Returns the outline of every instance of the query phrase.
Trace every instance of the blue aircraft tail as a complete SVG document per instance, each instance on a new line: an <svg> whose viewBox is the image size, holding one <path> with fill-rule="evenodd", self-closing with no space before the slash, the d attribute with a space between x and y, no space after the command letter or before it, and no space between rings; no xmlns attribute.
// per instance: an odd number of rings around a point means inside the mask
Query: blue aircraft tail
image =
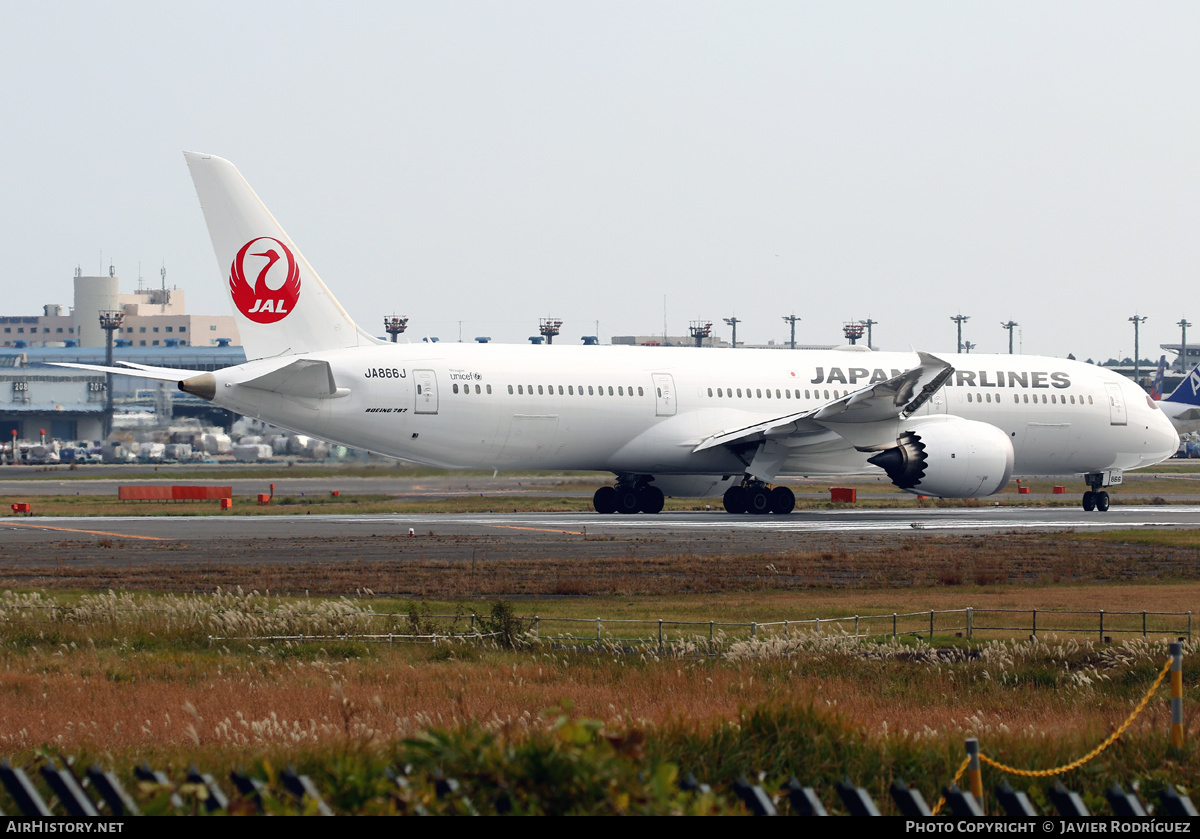
<svg viewBox="0 0 1200 839"><path fill-rule="evenodd" d="M1196 366L1176 389L1173 393L1166 397L1166 401L1200 406L1200 365Z"/></svg>

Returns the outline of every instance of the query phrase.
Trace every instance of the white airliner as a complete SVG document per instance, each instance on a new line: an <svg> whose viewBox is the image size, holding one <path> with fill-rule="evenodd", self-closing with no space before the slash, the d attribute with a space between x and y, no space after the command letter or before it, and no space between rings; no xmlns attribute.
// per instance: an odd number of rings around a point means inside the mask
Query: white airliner
<svg viewBox="0 0 1200 839"><path fill-rule="evenodd" d="M771 485L782 477L885 473L895 485L912 493L945 498L976 498L996 493L1014 476L1081 474L1090 488L1083 496L1083 508L1107 510L1110 498L1103 488L1120 482L1123 471L1157 463L1175 453L1178 439L1170 421L1133 381L1095 366L1060 359L1005 355L960 355L951 362L927 353L882 353L854 347L830 351L558 346L384 342L359 329L233 165L219 157L185 152L250 361L212 373L132 365L113 371L177 382L180 389L233 411L305 434L404 460L443 467L612 471L617 484L595 492L597 512L658 513L666 496L722 496L729 512L790 513L795 505L790 489Z"/></svg>

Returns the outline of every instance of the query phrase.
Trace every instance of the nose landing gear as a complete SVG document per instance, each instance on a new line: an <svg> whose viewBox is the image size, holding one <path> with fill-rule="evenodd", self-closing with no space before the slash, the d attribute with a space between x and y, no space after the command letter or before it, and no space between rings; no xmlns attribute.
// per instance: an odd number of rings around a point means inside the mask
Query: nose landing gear
<svg viewBox="0 0 1200 839"><path fill-rule="evenodd" d="M1110 496L1102 487L1121 483L1121 474L1115 471L1110 473L1088 473L1083 477L1091 488L1082 495L1082 506L1085 511L1090 512L1095 511L1104 512L1109 510L1111 501Z"/></svg>

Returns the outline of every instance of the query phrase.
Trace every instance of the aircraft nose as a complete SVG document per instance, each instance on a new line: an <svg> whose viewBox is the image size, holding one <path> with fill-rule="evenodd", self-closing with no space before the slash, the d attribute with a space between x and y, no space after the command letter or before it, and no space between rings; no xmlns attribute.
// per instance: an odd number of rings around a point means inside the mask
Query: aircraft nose
<svg viewBox="0 0 1200 839"><path fill-rule="evenodd" d="M1151 411L1147 424L1147 436L1141 465L1152 465L1168 458L1175 454L1178 449L1179 441L1179 436L1172 422L1162 411L1155 407Z"/></svg>

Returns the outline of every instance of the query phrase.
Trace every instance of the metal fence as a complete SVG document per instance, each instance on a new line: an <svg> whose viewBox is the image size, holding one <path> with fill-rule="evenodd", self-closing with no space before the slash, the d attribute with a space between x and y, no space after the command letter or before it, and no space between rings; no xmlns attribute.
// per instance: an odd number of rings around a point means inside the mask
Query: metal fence
<svg viewBox="0 0 1200 839"><path fill-rule="evenodd" d="M993 639L1027 636L1091 637L1105 643L1133 636L1192 640L1192 612L1149 612L977 609L969 607L960 609L762 622L680 621L661 619L551 618L535 615L517 619L525 629L523 636L528 642L580 646L589 645L656 644L661 647L684 644L714 651L734 642L815 635L830 635L867 639L920 637L931 642L936 638ZM391 643L435 643L439 640L496 638L497 631L483 631L480 615L410 615L388 613L361 616L364 620L377 619L396 628L383 631L325 633L319 632L250 636L210 636L213 642L237 640L302 642L338 640ZM426 623L446 622L445 631L403 633L396 625L416 619Z"/></svg>

